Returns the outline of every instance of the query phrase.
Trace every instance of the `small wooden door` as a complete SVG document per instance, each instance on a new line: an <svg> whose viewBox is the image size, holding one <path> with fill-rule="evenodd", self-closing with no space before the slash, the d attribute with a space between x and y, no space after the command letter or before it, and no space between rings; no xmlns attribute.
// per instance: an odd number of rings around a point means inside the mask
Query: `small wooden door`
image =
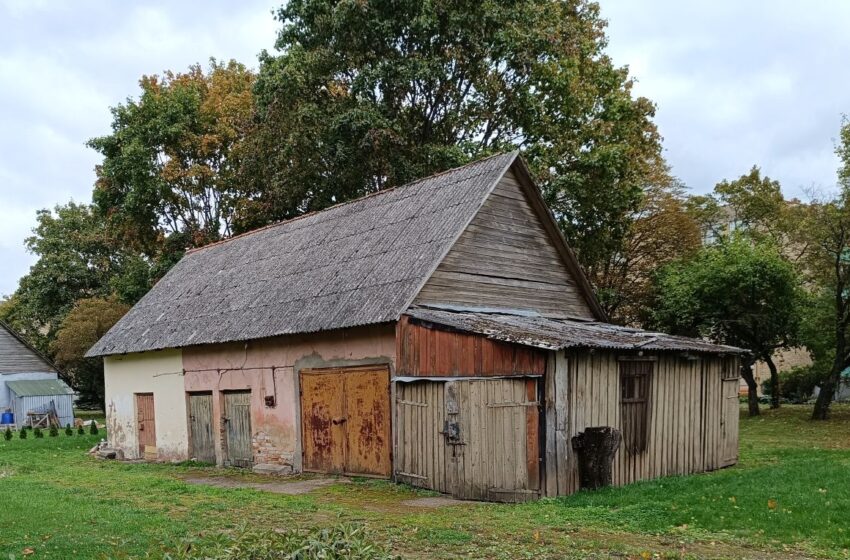
<svg viewBox="0 0 850 560"><path fill-rule="evenodd" d="M140 393L135 395L137 419L137 432L139 448L139 457L145 457L146 452L146 448L156 448L156 431L155 420L154 397L152 393Z"/></svg>
<svg viewBox="0 0 850 560"><path fill-rule="evenodd" d="M188 400L190 451L190 457L195 460L206 463L216 463L213 424L213 398L210 392L203 393L189 393Z"/></svg>
<svg viewBox="0 0 850 560"><path fill-rule="evenodd" d="M539 415L536 379L512 379L460 381L446 385L446 410L450 422L457 422L461 445L452 445L450 434L444 439L451 449L448 472L452 485L452 493L456 498L505 502L524 502L539 497L540 486L539 465Z"/></svg>
<svg viewBox="0 0 850 560"><path fill-rule="evenodd" d="M720 433L721 437L720 447L721 451L721 467L729 466L735 464L738 459L738 437L740 409L739 400L739 389L740 381L738 377L722 379L722 394L721 429Z"/></svg>
<svg viewBox="0 0 850 560"><path fill-rule="evenodd" d="M397 384L398 456L396 462L396 476L400 481L451 494L457 498L509 502L520 502L538 498L540 490L539 404L537 400L537 383L535 379L517 378L510 379L426 381Z"/></svg>
<svg viewBox="0 0 850 560"><path fill-rule="evenodd" d="M253 463L252 435L250 413L251 391L232 391L223 393L224 403L224 415L223 419L225 435L224 448L224 462L226 466L250 467Z"/></svg>
<svg viewBox="0 0 850 560"><path fill-rule="evenodd" d="M371 367L301 370L302 440L305 470L319 472L370 475L386 477L391 476L389 378L389 371L385 366Z"/></svg>

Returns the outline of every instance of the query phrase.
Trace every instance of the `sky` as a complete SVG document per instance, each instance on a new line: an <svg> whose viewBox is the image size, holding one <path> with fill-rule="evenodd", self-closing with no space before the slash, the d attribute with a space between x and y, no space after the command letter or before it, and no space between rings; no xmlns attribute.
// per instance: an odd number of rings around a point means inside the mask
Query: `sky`
<svg viewBox="0 0 850 560"><path fill-rule="evenodd" d="M684 2L677 0L601 0L602 15L609 20L609 53L617 65L627 65L636 81L635 92L657 103L656 121L664 138L665 156L673 171L693 192L709 192L718 181L743 174L754 164L782 184L786 197L804 197L808 189L827 190L834 186L838 162L833 149L843 113L850 113L850 72L846 72L850 43L850 1L821 0L805 3L776 0L724 0ZM280 0L110 2L106 0L0 0L0 165L0 295L10 294L34 260L23 244L35 223L36 211L72 200L89 202L98 155L84 145L89 138L109 133L111 120L109 108L138 93L138 77L169 69L180 70L213 57L256 66L257 53L273 47L277 26L271 14Z"/></svg>

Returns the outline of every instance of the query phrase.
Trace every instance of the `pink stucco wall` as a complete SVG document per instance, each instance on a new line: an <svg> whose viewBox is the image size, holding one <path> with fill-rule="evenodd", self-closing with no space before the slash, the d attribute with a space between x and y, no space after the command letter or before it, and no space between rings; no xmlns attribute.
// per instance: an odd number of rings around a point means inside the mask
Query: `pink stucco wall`
<svg viewBox="0 0 850 560"><path fill-rule="evenodd" d="M183 353L185 391L213 391L213 417L218 429L214 429L217 463L223 463L222 440L222 391L251 389L251 420L255 466L281 472L297 472L301 471L300 417L298 373L301 369L387 363L393 372L395 365L395 325L379 325L306 335L293 335L247 342L184 348ZM275 406L266 406L265 397L275 395Z"/></svg>

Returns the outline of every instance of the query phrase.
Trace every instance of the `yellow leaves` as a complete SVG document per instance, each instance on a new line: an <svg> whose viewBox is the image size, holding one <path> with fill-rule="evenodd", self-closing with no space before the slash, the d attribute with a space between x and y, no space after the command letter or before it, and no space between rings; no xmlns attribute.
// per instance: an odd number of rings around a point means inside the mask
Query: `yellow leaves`
<svg viewBox="0 0 850 560"><path fill-rule="evenodd" d="M652 556L650 552L646 551L644 551L640 553L640 555L641 559L646 560L652 559L651 558Z"/></svg>
<svg viewBox="0 0 850 560"><path fill-rule="evenodd" d="M22 554L25 556L29 556L34 554L35 552L35 550L34 549L30 547L27 547L23 549Z"/></svg>
<svg viewBox="0 0 850 560"><path fill-rule="evenodd" d="M778 506L778 502L774 499L769 499L767 503L768 509L772 510L770 511L774 511L776 510Z"/></svg>
<svg viewBox="0 0 850 560"><path fill-rule="evenodd" d="M347 85L339 81L335 80L331 81L327 84L327 90L329 94L333 97L346 97L348 94L348 89Z"/></svg>

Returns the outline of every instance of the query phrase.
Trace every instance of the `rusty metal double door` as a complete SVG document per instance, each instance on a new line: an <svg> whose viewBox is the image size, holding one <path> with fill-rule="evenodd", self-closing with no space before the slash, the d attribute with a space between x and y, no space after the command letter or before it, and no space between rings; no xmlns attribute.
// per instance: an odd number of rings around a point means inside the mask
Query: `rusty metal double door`
<svg viewBox="0 0 850 560"><path fill-rule="evenodd" d="M302 445L305 470L314 472L367 475L386 477L391 476L391 426L389 369L385 366L301 370L300 374L302 419Z"/></svg>

